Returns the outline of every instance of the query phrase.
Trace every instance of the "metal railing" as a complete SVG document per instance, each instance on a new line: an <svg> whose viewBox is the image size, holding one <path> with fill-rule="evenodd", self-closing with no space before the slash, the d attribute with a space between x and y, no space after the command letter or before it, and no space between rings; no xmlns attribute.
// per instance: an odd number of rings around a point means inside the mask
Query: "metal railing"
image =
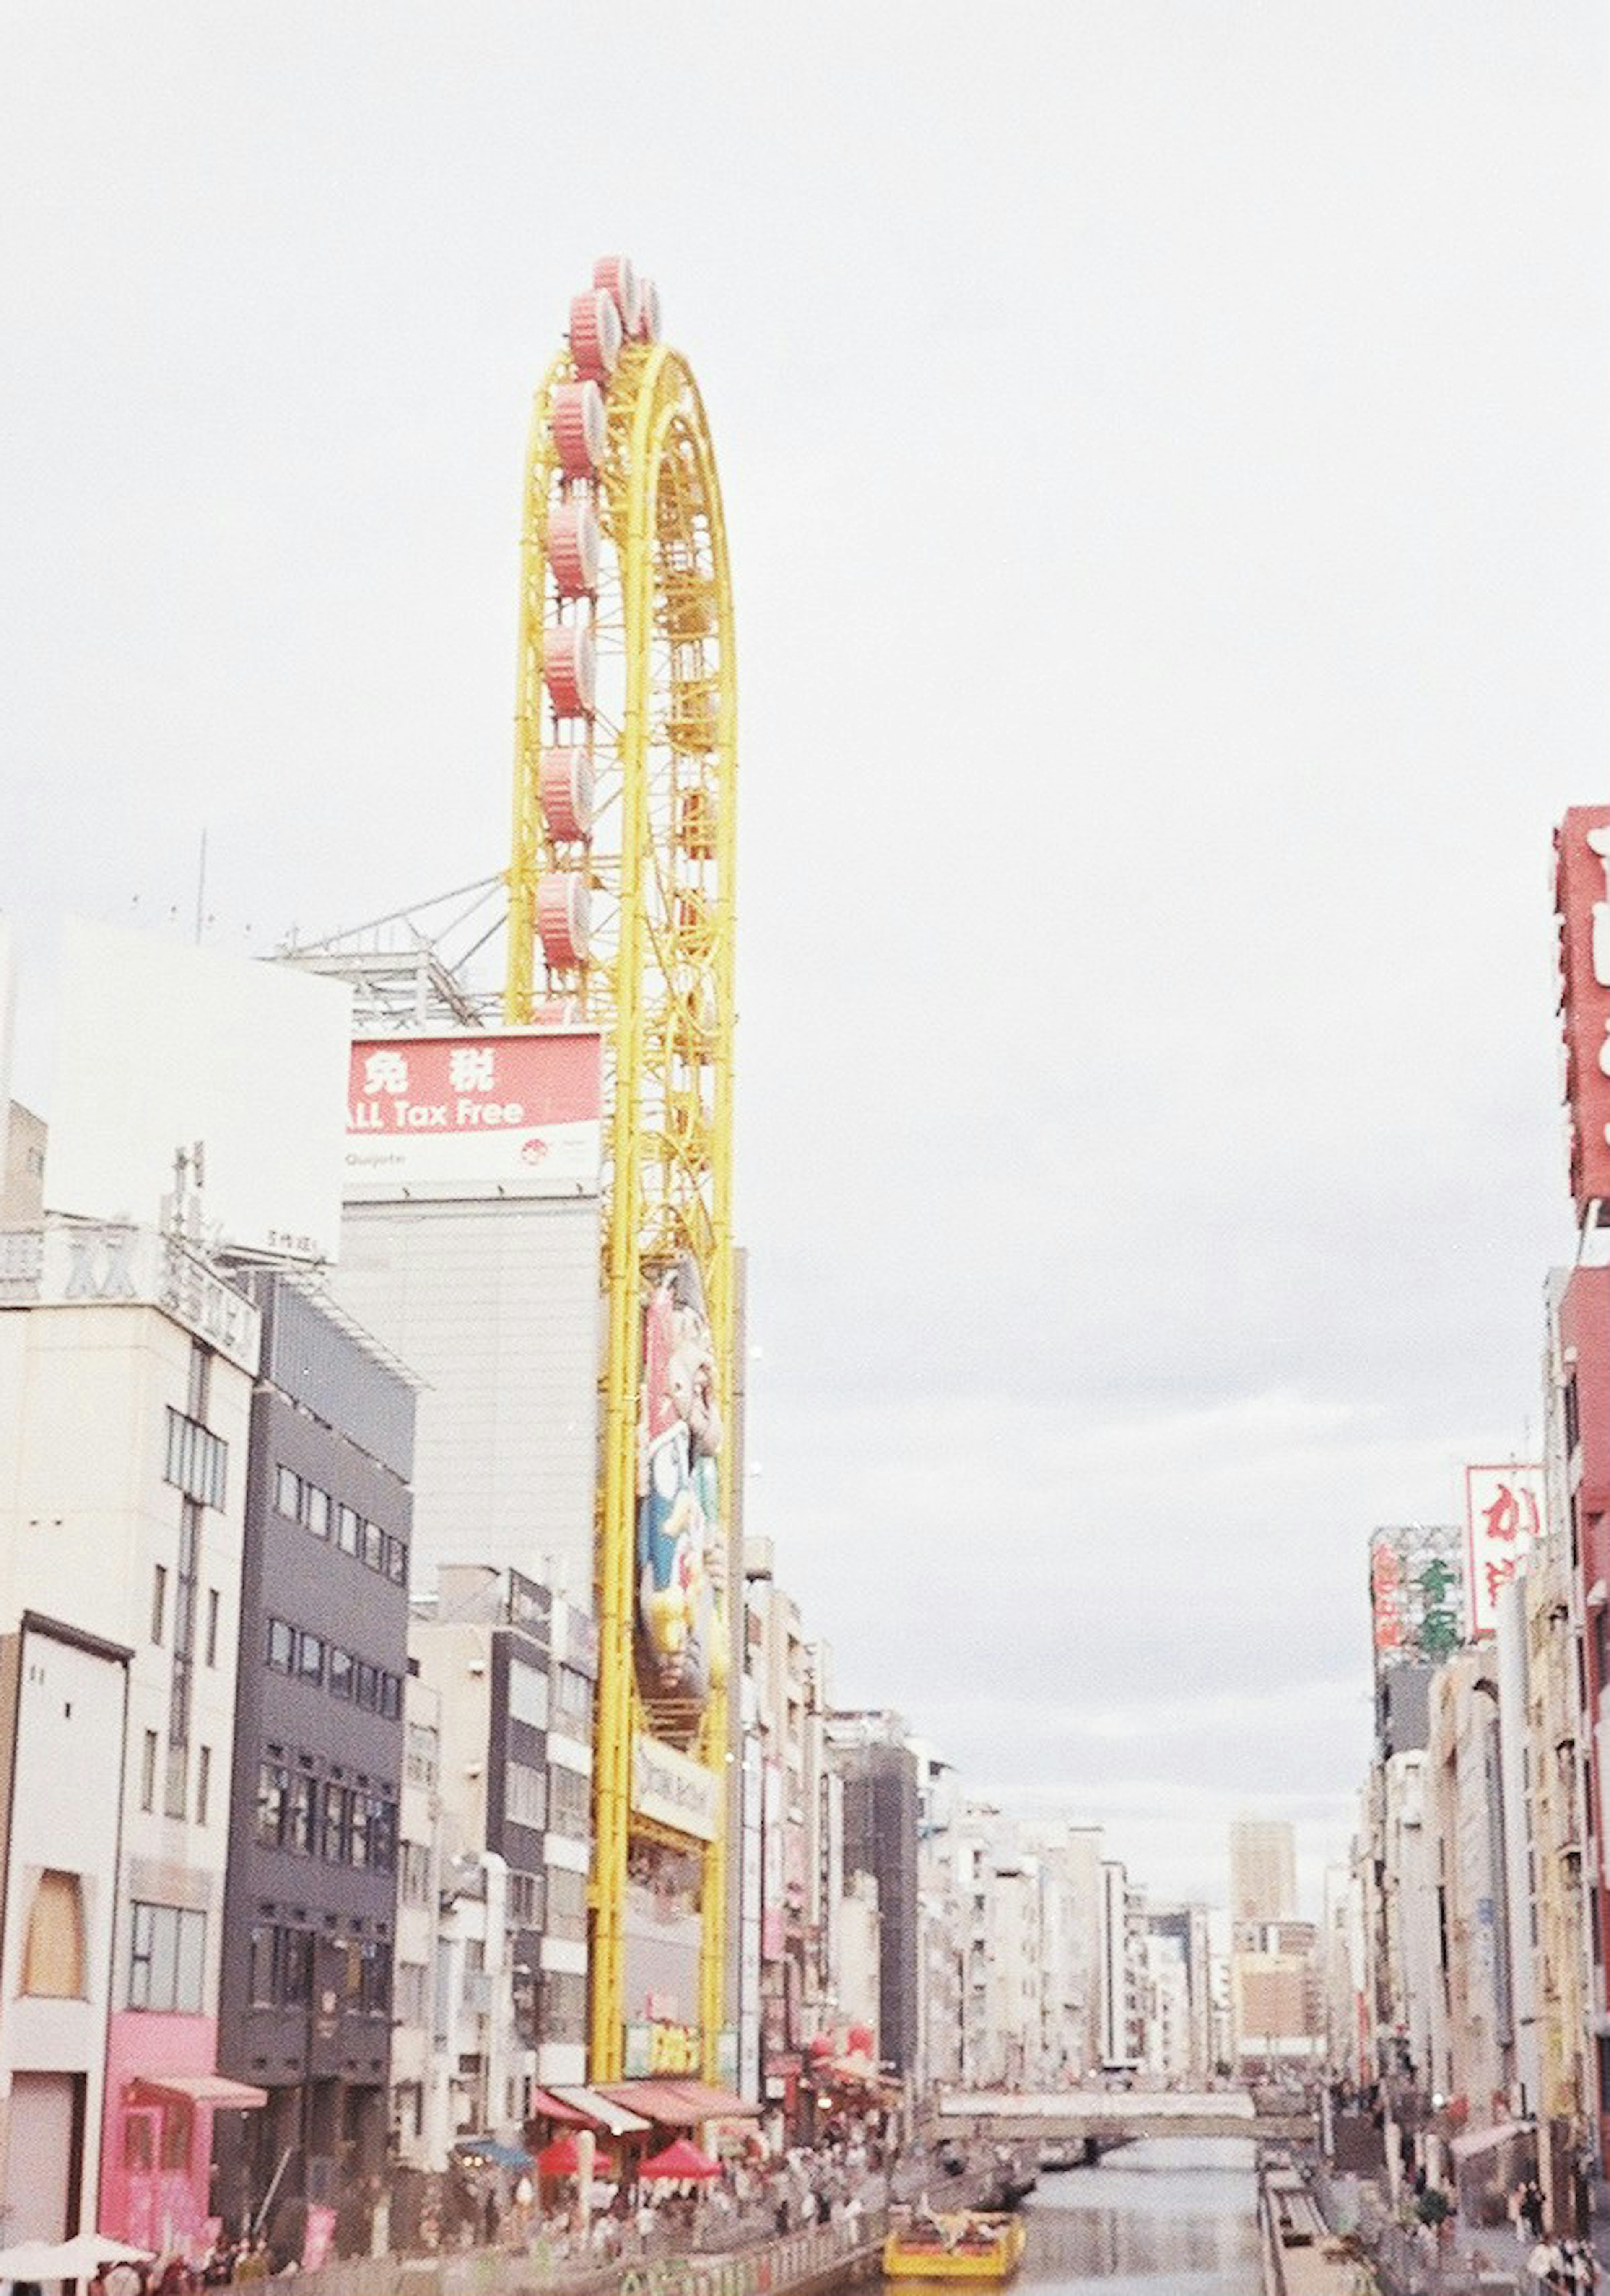
<svg viewBox="0 0 1610 2296"><path fill-rule="evenodd" d="M700 2229L693 2253L673 2251L674 2234L643 2244L628 2231L620 2254L597 2255L585 2243L539 2235L528 2249L514 2251L492 2248L445 2251L432 2256L361 2258L339 2261L295 2276L295 2296L535 2296L535 2291L559 2296L785 2296L842 2273L847 2279L879 2252L887 2227L887 2210L858 2210L836 2221L759 2239L752 2218L732 2226L737 2244L727 2248L720 2228ZM271 2292L292 2284L278 2278L262 2284Z"/></svg>

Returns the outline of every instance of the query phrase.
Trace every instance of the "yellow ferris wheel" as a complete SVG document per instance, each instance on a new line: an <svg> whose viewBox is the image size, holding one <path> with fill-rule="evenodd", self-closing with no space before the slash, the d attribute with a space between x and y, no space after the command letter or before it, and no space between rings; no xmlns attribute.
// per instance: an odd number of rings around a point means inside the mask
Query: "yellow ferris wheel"
<svg viewBox="0 0 1610 2296"><path fill-rule="evenodd" d="M696 1861L700 1875L699 2055L706 2079L716 2078L724 2007L729 1509L722 1504L719 1460L734 1392L735 1297L731 1218L735 814L735 668L730 575L715 458L698 390L686 359L660 340L659 296L623 257L609 257L571 303L568 340L536 392L525 475L505 1018L512 1024L586 1021L602 1029L605 1071L603 1283L606 1327L596 1561L600 1665L595 1736L591 2078L621 2076L628 2015L625 1912L630 1862L640 1841Z"/></svg>

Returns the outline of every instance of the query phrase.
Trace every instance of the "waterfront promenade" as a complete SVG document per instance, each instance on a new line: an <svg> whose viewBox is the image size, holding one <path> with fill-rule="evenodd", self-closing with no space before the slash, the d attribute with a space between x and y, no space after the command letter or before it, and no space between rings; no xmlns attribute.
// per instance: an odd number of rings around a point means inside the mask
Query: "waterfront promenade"
<svg viewBox="0 0 1610 2296"><path fill-rule="evenodd" d="M527 2292L543 2292L543 2296L806 2296L876 2276L888 2220L886 2207L857 2211L840 2221L746 2241L727 2249L596 2258L564 2243L540 2237L525 2250L484 2247L428 2255L366 2257L332 2262L318 2270L276 2277L259 2285L268 2290L295 2288L296 2296L527 2296Z"/></svg>

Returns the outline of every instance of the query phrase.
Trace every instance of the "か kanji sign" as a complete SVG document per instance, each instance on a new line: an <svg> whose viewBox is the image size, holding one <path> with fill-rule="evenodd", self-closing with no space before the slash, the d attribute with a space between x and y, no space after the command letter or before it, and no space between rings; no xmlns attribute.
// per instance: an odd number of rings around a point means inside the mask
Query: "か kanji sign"
<svg viewBox="0 0 1610 2296"><path fill-rule="evenodd" d="M456 1037L391 1037L356 1041L350 1048L345 1189L349 1195L586 1194L599 1187L603 1057L596 1030L484 1034Z"/></svg>
<svg viewBox="0 0 1610 2296"><path fill-rule="evenodd" d="M1543 1470L1534 1464L1469 1467L1466 1471L1467 1569L1466 1577L1470 1636L1474 1639L1495 1632L1499 1591L1513 1577L1542 1529Z"/></svg>
<svg viewBox="0 0 1610 2296"><path fill-rule="evenodd" d="M1569 808L1556 832L1556 901L1560 935L1560 1006L1565 1052L1565 1092L1568 1116L1570 1185L1580 1218L1592 1200L1610 1198L1610 807Z"/></svg>

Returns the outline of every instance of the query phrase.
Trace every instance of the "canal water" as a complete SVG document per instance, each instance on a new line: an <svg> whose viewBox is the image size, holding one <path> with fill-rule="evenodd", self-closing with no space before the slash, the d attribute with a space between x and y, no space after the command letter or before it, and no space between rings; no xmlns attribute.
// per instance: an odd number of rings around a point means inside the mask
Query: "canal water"
<svg viewBox="0 0 1610 2296"><path fill-rule="evenodd" d="M1097 2167L1045 2174L1023 2208L1029 2240L1014 2296L1261 2296L1261 2280L1255 2216L1254 2147L1238 2139L1143 2141L1113 2152Z"/></svg>

